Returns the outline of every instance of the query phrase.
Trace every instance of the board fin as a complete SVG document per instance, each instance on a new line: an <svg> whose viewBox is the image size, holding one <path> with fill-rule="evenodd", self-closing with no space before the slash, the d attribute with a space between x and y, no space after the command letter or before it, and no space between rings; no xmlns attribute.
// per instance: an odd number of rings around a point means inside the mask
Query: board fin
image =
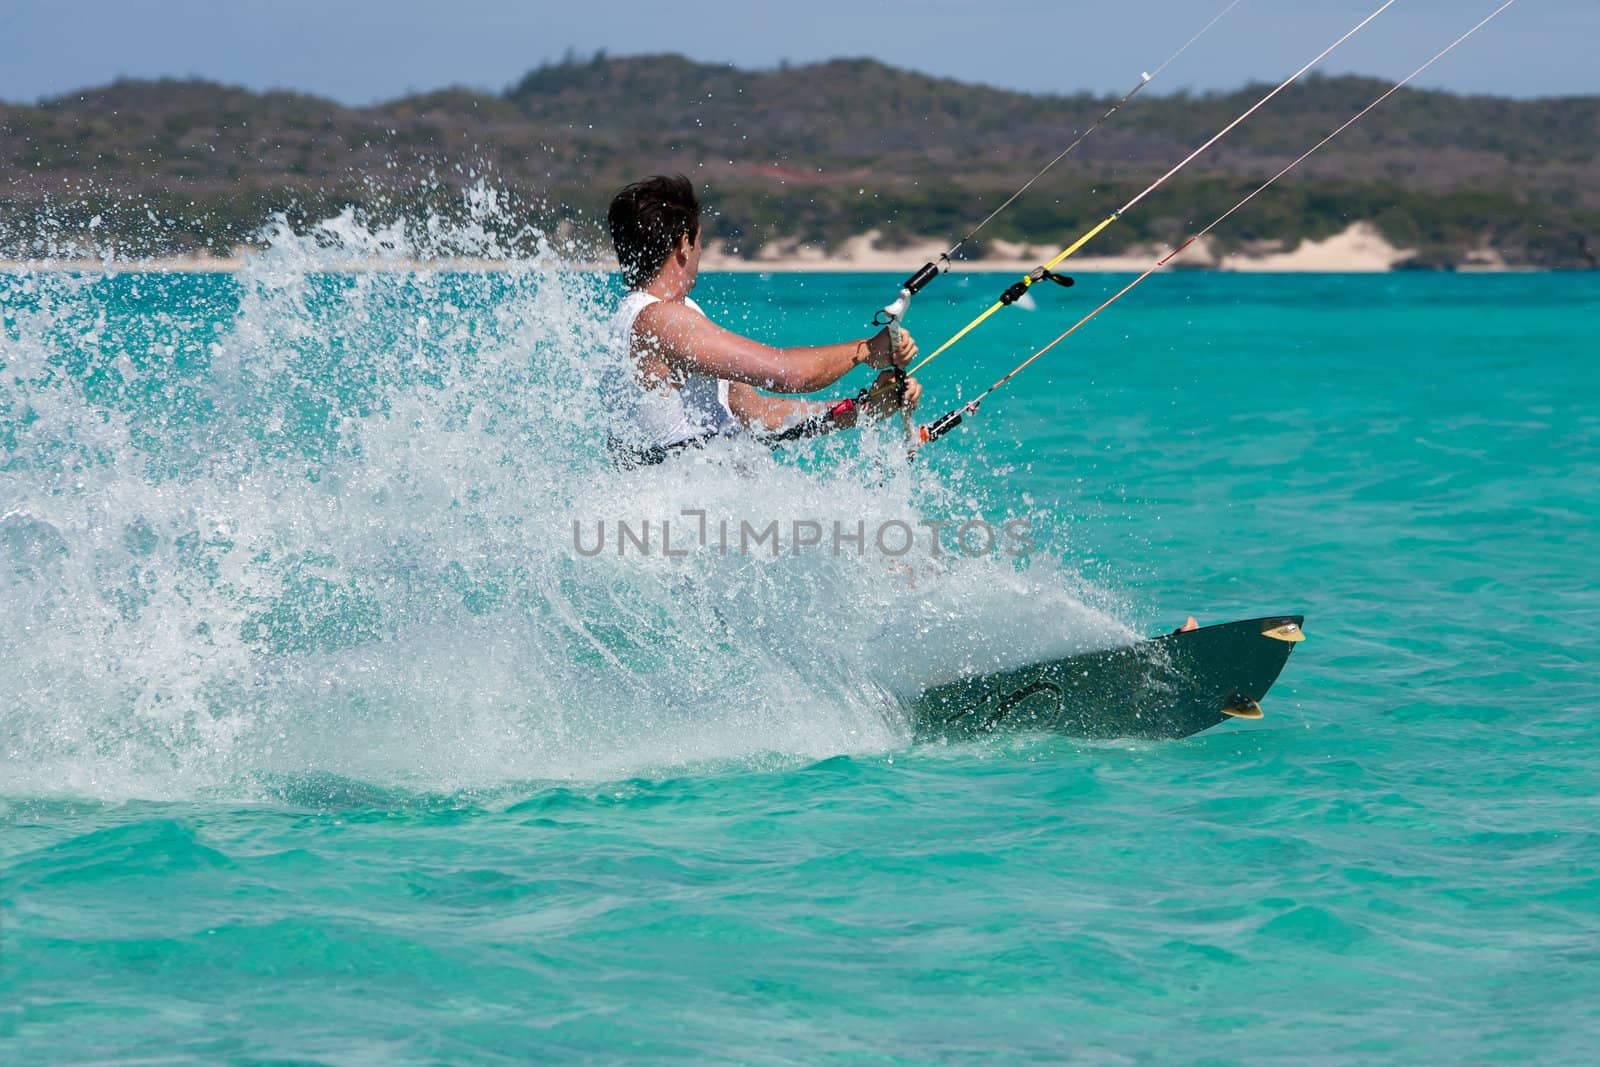
<svg viewBox="0 0 1600 1067"><path fill-rule="evenodd" d="M1306 635L1299 625L1293 622L1287 622L1272 628L1262 631L1262 636L1291 643L1297 643L1303 641Z"/></svg>
<svg viewBox="0 0 1600 1067"><path fill-rule="evenodd" d="M1254 720L1263 718L1263 711L1259 703L1251 698L1240 695L1236 695L1220 710L1222 714L1237 718Z"/></svg>

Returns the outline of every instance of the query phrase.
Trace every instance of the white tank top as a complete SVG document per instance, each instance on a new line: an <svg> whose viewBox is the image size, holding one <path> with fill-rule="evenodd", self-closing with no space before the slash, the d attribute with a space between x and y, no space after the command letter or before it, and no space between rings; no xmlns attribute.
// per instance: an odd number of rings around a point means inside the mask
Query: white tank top
<svg viewBox="0 0 1600 1067"><path fill-rule="evenodd" d="M610 322L608 343L617 362L626 372L606 385L623 432L638 446L665 448L693 438L734 433L741 427L728 406L728 381L691 372L677 389L664 383L649 387L641 383L631 349L634 325L642 309L660 300L650 293L634 290L622 298ZM703 316L704 312L692 299L685 298L685 305Z"/></svg>

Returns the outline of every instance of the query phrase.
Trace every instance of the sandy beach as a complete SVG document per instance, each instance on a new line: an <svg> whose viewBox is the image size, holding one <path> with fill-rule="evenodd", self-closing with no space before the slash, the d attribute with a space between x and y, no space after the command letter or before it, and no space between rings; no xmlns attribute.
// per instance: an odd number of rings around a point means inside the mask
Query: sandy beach
<svg viewBox="0 0 1600 1067"><path fill-rule="evenodd" d="M1275 241L1247 250L1224 253L1206 238L1184 251L1168 268L1203 269L1238 272L1315 273L1374 273L1392 270L1414 255L1414 250L1394 246L1370 223L1361 220L1325 240L1304 240L1291 249ZM716 242L709 242L701 259L704 272L824 272L901 273L922 262L936 261L947 246L931 239L886 248L879 230L856 236L834 251L796 241L779 241L762 248L753 259L735 255ZM80 259L63 258L0 262L0 271L237 272L257 254L242 247L229 256L191 255L140 260ZM315 269L334 271L504 270L530 266L527 261L463 259L419 260L398 258L335 260L316 264ZM986 258L958 263L960 271L1024 273L1056 256L1059 246L994 241ZM1156 263L1169 249L1151 246L1112 256L1076 255L1068 262L1073 272L1141 272ZM1484 246L1469 256L1459 269L1480 271L1509 269L1494 249ZM588 270L614 270L609 262L570 264Z"/></svg>
<svg viewBox="0 0 1600 1067"><path fill-rule="evenodd" d="M1275 247L1223 255L1209 239L1202 239L1173 261L1172 266L1230 271L1301 273L1325 272L1368 273L1390 271L1413 255L1415 250L1398 248L1386 241L1372 224L1358 221L1336 236L1320 241L1303 241L1290 251ZM920 262L935 261L947 247L931 240L893 248L883 247L878 230L855 237L834 253L797 242L783 242L763 248L753 260L729 255L715 244L708 246L702 260L703 270L737 272L788 271L874 272L893 273ZM960 263L960 270L1024 273L1056 256L1059 246L994 241L985 259ZM1141 272L1156 263L1169 249L1152 246L1114 256L1076 255L1069 262L1075 272Z"/></svg>

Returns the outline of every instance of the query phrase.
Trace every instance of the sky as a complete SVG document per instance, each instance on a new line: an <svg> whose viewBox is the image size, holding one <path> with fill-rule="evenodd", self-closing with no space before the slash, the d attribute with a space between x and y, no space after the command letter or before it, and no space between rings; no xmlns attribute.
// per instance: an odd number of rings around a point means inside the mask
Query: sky
<svg viewBox="0 0 1600 1067"><path fill-rule="evenodd" d="M757 69L845 56L866 56L938 76L1034 92L1123 92L1226 6L1227 0L737 0L610 0L75 0L0 0L0 101L29 102L125 77L198 77L260 89L286 87L360 105L453 85L500 91L542 62L604 50L613 56L674 51L701 60ZM1415 84L1425 87L1514 96L1600 94L1600 0L1521 0ZM1150 91L1233 89L1253 80L1279 81L1379 5L1383 0L1244 0L1168 70ZM1400 78L1498 5L1501 0L1401 0L1319 69Z"/></svg>

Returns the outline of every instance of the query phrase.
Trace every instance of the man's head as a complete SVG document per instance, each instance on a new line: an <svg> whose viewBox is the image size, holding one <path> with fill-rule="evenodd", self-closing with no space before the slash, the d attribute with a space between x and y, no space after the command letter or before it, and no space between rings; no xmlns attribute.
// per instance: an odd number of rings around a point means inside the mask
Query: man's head
<svg viewBox="0 0 1600 1067"><path fill-rule="evenodd" d="M684 238L692 246L698 242L700 234L700 209L693 185L682 175L669 177L657 175L626 186L616 194L609 207L608 222L612 240L626 283L633 289L648 284L660 273L663 266Z"/></svg>

